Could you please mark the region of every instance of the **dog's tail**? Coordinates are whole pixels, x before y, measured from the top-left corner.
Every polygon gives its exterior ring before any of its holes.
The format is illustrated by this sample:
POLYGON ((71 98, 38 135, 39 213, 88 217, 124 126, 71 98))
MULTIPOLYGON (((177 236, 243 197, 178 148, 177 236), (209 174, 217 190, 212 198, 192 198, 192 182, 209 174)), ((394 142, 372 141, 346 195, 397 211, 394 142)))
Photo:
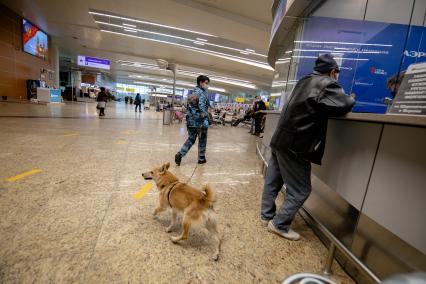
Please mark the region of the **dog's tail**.
POLYGON ((203 194, 204 192, 202 199, 203 200, 210 204, 213 204, 215 201, 215 195, 213 190, 210 186, 210 185, 207 184, 202 187, 203 194))

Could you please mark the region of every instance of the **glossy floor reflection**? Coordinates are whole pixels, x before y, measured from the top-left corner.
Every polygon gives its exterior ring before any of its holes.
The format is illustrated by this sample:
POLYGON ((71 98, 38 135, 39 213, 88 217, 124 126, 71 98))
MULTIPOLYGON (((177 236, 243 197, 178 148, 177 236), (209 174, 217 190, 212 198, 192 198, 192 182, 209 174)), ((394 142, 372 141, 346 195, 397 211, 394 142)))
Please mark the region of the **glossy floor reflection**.
MULTIPOLYGON (((209 130, 207 157, 208 163, 197 168, 190 184, 198 186, 209 181, 217 193, 217 209, 223 241, 221 258, 217 263, 209 260, 214 248, 212 240, 204 230, 193 230, 188 241, 180 245, 173 245, 165 231, 170 213, 163 213, 156 221, 151 214, 158 201, 156 189, 151 191, 140 201, 133 200, 133 195, 144 183, 140 173, 152 167, 171 160, 186 138, 185 125, 162 126, 161 114, 150 110, 137 115, 130 106, 110 104, 103 120, 97 117, 94 104, 77 103, 51 107, 36 105, 0 103, 0 116, 11 115, 15 117, 0 117, 0 163, 2 167, 0 179, 0 283, 241 283, 278 283, 287 276, 299 272, 320 272, 327 250, 298 215, 294 227, 304 238, 298 242, 287 241, 267 232, 258 219, 263 179, 259 171, 260 165, 255 153, 255 138, 247 134, 247 128, 215 127, 209 130), (14 181, 4 179, 34 169, 42 171, 14 181)), ((184 160, 180 168, 172 167, 172 171, 184 181, 193 173, 197 159, 195 147, 184 160)), ((341 283, 353 283, 335 263, 333 279, 341 283)))

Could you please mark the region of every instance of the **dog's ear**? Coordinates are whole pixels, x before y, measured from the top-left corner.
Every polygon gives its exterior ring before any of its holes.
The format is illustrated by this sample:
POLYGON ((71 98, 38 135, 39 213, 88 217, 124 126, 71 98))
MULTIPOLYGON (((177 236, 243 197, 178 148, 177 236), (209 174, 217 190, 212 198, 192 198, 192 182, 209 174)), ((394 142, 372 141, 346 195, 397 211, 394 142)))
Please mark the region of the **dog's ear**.
POLYGON ((170 163, 168 163, 164 164, 160 169, 161 174, 162 173, 166 172, 169 168, 170 167, 170 163))

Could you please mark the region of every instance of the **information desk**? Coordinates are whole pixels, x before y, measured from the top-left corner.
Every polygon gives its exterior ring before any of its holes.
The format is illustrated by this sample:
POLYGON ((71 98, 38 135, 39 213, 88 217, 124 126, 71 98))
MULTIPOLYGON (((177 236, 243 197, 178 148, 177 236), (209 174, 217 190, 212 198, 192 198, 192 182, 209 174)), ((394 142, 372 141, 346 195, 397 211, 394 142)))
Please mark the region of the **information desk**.
MULTIPOLYGON (((345 117, 329 119, 325 153, 322 166, 312 165, 312 194, 306 202, 302 213, 307 219, 310 215, 319 223, 329 230, 347 249, 379 278, 383 279, 393 274, 414 271, 426 271, 426 228, 425 224, 426 208, 426 117, 351 113, 345 117)), ((259 141, 258 150, 267 163, 270 156, 269 142, 276 128, 280 112, 276 111, 267 111, 264 138, 259 141)), ((347 271, 360 283, 375 282, 340 254, 341 262, 347 271)))

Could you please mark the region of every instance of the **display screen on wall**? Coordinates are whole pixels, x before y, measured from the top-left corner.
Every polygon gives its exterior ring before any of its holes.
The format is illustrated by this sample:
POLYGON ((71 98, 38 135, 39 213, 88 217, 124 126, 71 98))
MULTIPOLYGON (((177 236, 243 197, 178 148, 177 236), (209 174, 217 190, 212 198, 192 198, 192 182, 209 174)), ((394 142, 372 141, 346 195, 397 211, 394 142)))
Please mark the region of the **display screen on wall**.
POLYGON ((43 59, 47 60, 48 56, 48 50, 49 44, 48 39, 48 35, 42 31, 36 26, 31 23, 25 19, 22 19, 22 30, 23 48, 24 52, 25 52, 43 59))
POLYGON ((292 56, 298 60, 297 80, 312 72, 317 56, 324 53, 332 53, 341 68, 339 82, 348 94, 356 94, 356 103, 353 112, 385 113, 387 109, 385 98, 392 99, 396 92, 395 88, 400 82, 400 78, 410 63, 426 61, 425 27, 369 21, 363 21, 322 17, 311 17, 305 22, 303 38, 296 42, 297 46, 292 56))

